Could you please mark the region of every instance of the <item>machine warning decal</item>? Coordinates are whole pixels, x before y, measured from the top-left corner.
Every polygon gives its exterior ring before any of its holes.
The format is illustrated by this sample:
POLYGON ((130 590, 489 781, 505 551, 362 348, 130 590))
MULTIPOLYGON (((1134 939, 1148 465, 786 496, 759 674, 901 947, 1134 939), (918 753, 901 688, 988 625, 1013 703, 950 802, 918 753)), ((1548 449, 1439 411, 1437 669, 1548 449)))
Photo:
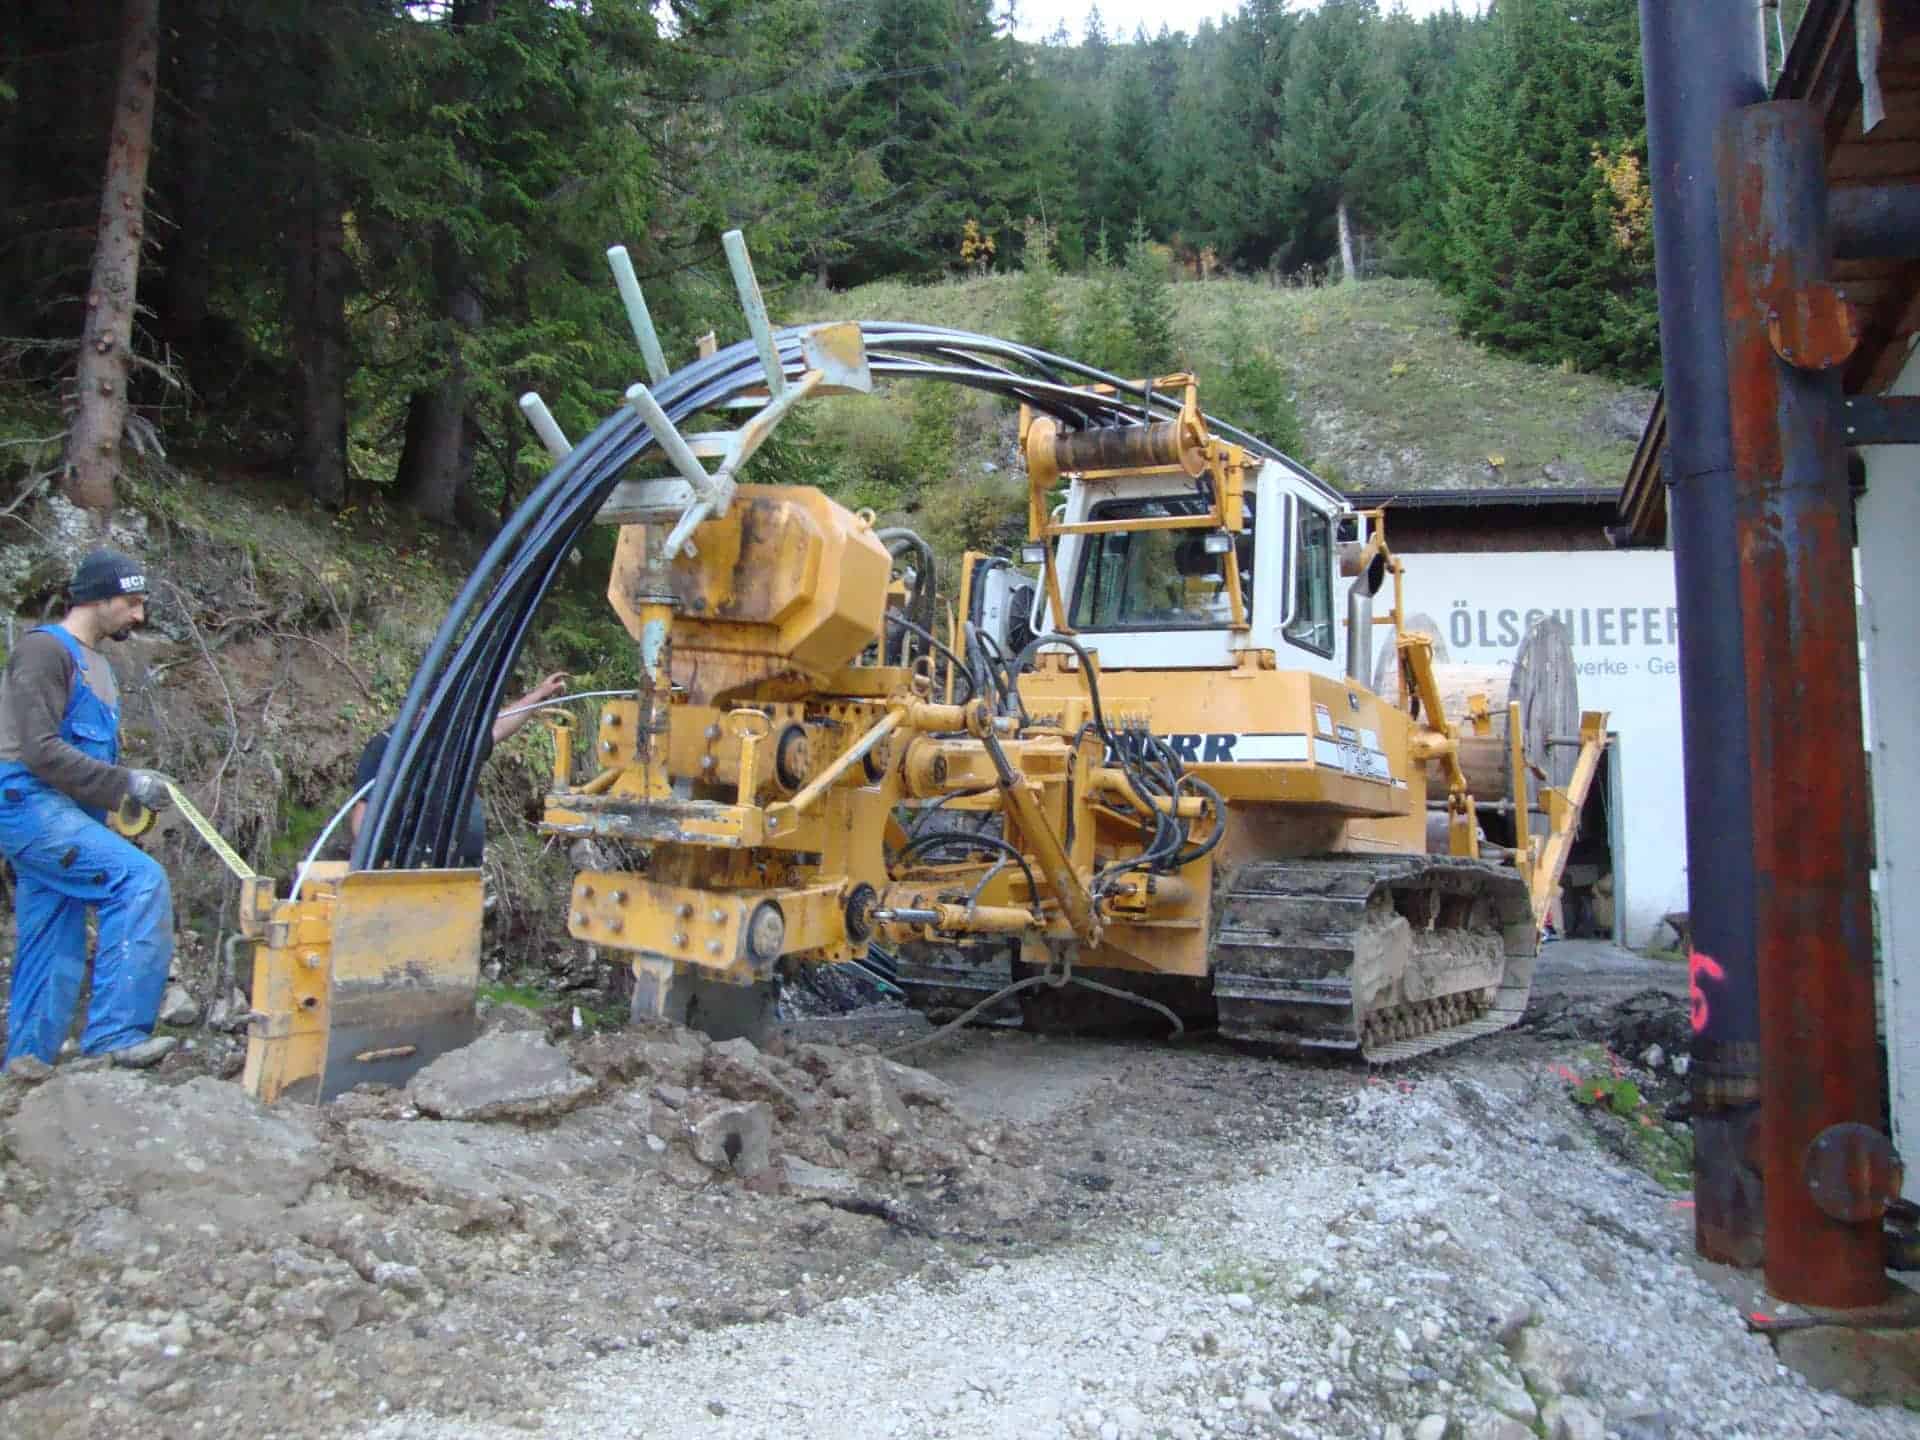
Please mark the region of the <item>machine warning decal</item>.
POLYGON ((1393 780, 1390 765, 1384 752, 1362 746, 1356 739, 1336 742, 1315 738, 1314 757, 1316 764, 1339 770, 1357 778, 1392 784, 1393 780))
POLYGON ((1316 720, 1316 727, 1319 734, 1331 737, 1334 731, 1329 708, 1323 704, 1315 704, 1314 708, 1316 720))

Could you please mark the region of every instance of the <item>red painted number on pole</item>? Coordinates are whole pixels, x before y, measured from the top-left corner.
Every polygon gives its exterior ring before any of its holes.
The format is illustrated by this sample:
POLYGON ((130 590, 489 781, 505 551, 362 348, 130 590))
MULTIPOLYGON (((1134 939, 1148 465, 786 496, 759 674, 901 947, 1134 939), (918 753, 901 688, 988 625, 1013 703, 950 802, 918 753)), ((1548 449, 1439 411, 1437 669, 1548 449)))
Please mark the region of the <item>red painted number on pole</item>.
POLYGON ((1691 1029, 1696 1033, 1703 1031, 1708 1023, 1709 1003, 1700 983, 1703 977, 1716 981, 1724 980, 1725 972, 1722 966, 1710 956, 1694 950, 1689 956, 1689 1008, 1691 1029))

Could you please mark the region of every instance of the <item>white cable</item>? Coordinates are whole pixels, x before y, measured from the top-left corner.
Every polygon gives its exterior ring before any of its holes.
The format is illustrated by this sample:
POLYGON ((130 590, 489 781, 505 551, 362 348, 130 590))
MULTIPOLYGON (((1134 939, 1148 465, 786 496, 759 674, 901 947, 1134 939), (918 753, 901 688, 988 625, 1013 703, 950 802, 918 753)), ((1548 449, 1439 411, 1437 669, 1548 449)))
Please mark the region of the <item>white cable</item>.
MULTIPOLYGON (((309 868, 316 862, 321 851, 340 822, 373 787, 374 781, 368 781, 348 799, 323 830, 305 859, 299 866, 295 882, 288 896, 289 903, 297 901, 309 868)), ((594 698, 633 695, 633 690, 606 690, 595 692, 585 692, 517 707, 501 712, 497 718, 539 709, 558 708, 567 703, 594 698)))
POLYGON ((628 689, 577 693, 517 707, 499 712, 496 718, 504 718, 531 710, 558 708, 568 703, 594 698, 636 695, 637 691, 628 689))
POLYGON ((306 858, 298 868, 295 882, 289 893, 288 903, 297 901, 309 868, 316 862, 327 841, 340 822, 371 789, 375 782, 370 780, 350 797, 322 831, 306 858))

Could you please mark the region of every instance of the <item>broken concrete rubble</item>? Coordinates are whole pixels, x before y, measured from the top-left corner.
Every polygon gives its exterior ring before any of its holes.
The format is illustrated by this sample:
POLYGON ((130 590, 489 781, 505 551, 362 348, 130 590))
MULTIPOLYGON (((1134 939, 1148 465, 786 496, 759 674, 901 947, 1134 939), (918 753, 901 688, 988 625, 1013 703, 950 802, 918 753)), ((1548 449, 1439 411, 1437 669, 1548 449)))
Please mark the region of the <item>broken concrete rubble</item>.
POLYGON ((716 1091, 739 1102, 761 1101, 769 1105, 778 1120, 793 1121, 812 1108, 813 1080, 806 1073, 758 1050, 749 1039, 738 1038, 714 1044, 706 1055, 704 1074, 708 1084, 716 1091))
POLYGON ((543 1035, 520 1032, 495 1032, 440 1057, 416 1075, 409 1086, 409 1096, 423 1112, 448 1120, 532 1119, 559 1114, 578 1105, 598 1088, 595 1080, 574 1070, 568 1053, 548 1043, 543 1035))
MULTIPOLYGON (((848 1101, 856 1124, 882 1138, 889 1139, 904 1135, 912 1122, 886 1062, 876 1057, 860 1057, 836 1070, 826 1085, 829 1092, 848 1101)), ((892 1070, 904 1069, 893 1065, 892 1070)))
POLYGON ((592 1035, 571 1045, 575 1064, 602 1084, 626 1083, 645 1077, 661 1083, 686 1087, 695 1081, 703 1063, 707 1047, 704 1036, 669 1025, 657 1024, 592 1035))

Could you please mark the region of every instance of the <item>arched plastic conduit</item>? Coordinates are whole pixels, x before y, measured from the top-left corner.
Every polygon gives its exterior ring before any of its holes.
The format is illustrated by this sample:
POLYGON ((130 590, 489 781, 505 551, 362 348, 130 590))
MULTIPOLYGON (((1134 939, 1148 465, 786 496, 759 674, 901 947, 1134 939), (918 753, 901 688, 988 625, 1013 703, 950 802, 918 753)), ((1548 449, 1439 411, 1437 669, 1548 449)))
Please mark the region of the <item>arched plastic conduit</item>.
MULTIPOLYGON (((404 700, 368 800, 368 814, 351 856, 354 869, 447 866, 475 787, 491 723, 537 608, 564 562, 626 468, 655 442, 652 432, 631 407, 624 405, 564 457, 513 513, 459 593, 424 657, 404 700)), ((1063 356, 964 331, 891 322, 866 322, 861 325, 871 371, 877 378, 940 380, 1019 400, 1073 428, 1145 422, 1178 414, 1180 395, 1154 392, 1063 356), (1103 397, 1072 388, 1062 377, 1114 386, 1117 394, 1103 397)), ((675 425, 766 383, 753 341, 744 340, 673 373, 653 391, 675 425)), ((1318 483, 1304 468, 1263 441, 1209 416, 1211 430, 1318 483)), ((800 329, 785 329, 774 334, 783 369, 791 379, 803 373, 800 329)))

